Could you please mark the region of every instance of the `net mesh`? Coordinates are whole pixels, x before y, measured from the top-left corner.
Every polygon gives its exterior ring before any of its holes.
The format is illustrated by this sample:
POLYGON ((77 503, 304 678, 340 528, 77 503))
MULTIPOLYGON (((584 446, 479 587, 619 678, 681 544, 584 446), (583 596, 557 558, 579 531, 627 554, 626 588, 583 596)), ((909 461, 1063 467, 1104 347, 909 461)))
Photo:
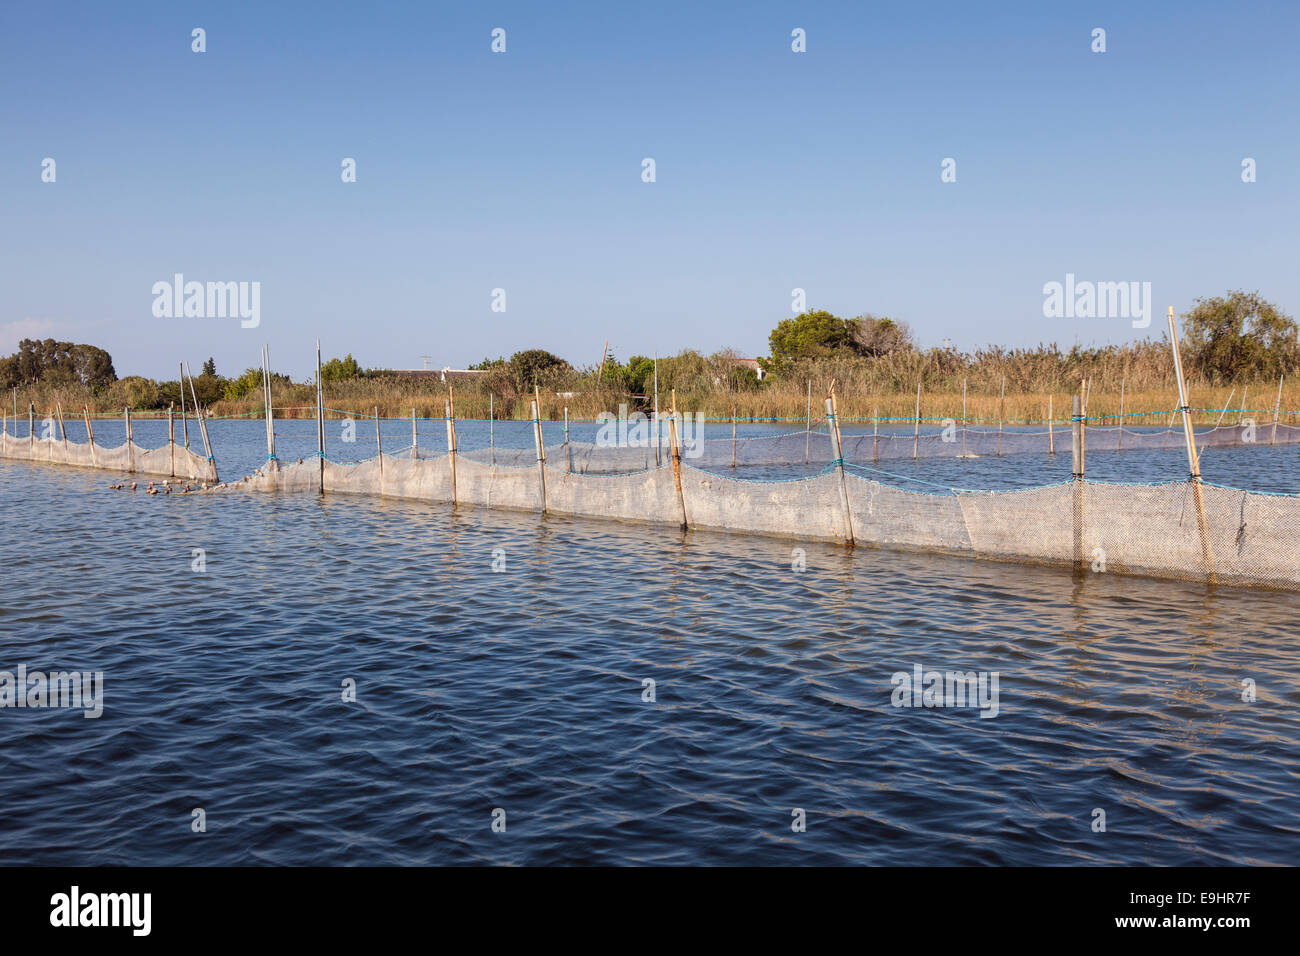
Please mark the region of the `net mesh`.
MULTIPOLYGON (((927 457, 989 457, 1031 454, 1069 454, 1071 435, 1069 423, 1048 429, 1040 426, 970 427, 954 424, 941 428, 864 430, 842 425, 842 460, 852 463, 927 457)), ((707 437, 731 429, 725 425, 702 426, 681 442, 683 461, 710 471, 730 466, 830 465, 834 453, 825 422, 818 427, 774 435, 746 435, 707 437)), ((664 424, 658 437, 658 455, 653 430, 645 428, 638 443, 594 443, 570 440, 547 450, 553 464, 564 464, 573 472, 583 474, 611 474, 641 471, 662 465, 671 457, 668 430, 664 424)), ((1183 449, 1185 440, 1181 428, 1141 428, 1089 425, 1085 430, 1086 447, 1093 452, 1183 449)), ((1270 422, 1205 428, 1193 432, 1198 448, 1300 443, 1300 426, 1270 422)), ((535 463, 535 448, 499 446, 460 452, 461 456, 482 463, 521 467, 535 463)))
POLYGON ((216 482, 217 478, 215 462, 175 443, 156 449, 145 449, 132 442, 113 448, 89 442, 77 442, 56 438, 43 439, 36 436, 15 437, 6 431, 0 432, 0 458, 5 458, 129 473, 216 482))
MULTIPOLYGON (((794 433, 772 437, 698 442, 696 455, 673 464, 670 447, 611 448, 573 442, 546 451, 546 462, 538 463, 536 447, 478 449, 453 455, 413 449, 347 464, 316 458, 289 464, 272 461, 247 480, 220 488, 351 493, 698 528, 951 553, 1006 560, 1070 564, 1084 569, 1300 590, 1300 496, 1257 493, 1188 481, 1147 484, 1115 484, 1084 480, 1010 491, 914 491, 859 475, 853 461, 887 458, 902 437, 844 435, 844 462, 830 461, 828 436, 794 433), (824 467, 813 477, 782 480, 750 480, 727 470, 735 455, 736 466, 807 461, 824 467)), ((215 462, 173 443, 150 451, 130 442, 114 449, 88 443, 0 435, 0 458, 216 481, 215 462)), ((1088 449, 1181 448, 1182 433, 1089 428, 1088 449)), ((964 447, 967 454, 1017 453, 1007 436, 983 431, 955 439, 905 436, 906 445, 964 447)), ((1300 427, 1268 424, 1253 437, 1258 443, 1300 441, 1300 427)), ((1198 432, 1197 445, 1250 444, 1238 428, 1198 432)), ((1021 442, 1037 441, 1045 435, 1016 435, 1021 442)))
MULTIPOLYGON (((323 491, 382 495, 477 506, 771 535, 804 540, 847 541, 860 545, 943 552, 1004 560, 1072 565, 1089 570, 1300 590, 1300 549, 1293 536, 1300 523, 1300 497, 1254 493, 1187 481, 1134 485, 1080 480, 1021 490, 922 492, 901 488, 830 465, 814 477, 788 480, 750 480, 681 463, 676 475, 669 454, 662 465, 633 472, 598 474, 568 469, 567 456, 555 456, 539 467, 534 449, 513 449, 512 464, 482 462, 473 455, 388 454, 358 464, 323 463, 323 491)), ((321 460, 314 460, 265 469, 235 487, 263 490, 322 490, 321 460)))

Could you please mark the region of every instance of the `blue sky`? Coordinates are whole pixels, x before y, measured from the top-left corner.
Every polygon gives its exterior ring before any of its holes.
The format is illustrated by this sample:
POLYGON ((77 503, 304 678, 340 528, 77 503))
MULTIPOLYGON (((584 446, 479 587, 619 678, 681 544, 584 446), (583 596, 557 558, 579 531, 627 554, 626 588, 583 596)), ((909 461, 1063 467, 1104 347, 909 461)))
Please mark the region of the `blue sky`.
POLYGON ((327 355, 351 351, 364 366, 457 365, 529 347, 546 347, 579 364, 598 362, 606 338, 618 357, 692 348, 766 354, 768 331, 791 312, 791 289, 804 288, 810 308, 894 316, 911 324, 922 344, 1099 344, 1161 334, 1163 309, 1242 287, 1300 313, 1295 224, 1300 156, 1300 6, 1293 3, 725 4, 62 3, 5 5, 0 13, 0 351, 27 335, 101 344, 121 373, 162 377, 212 354, 223 373, 251 366, 267 341, 277 368, 306 376, 318 336, 327 355), (1158 319, 1141 332, 1122 319, 1044 319, 1042 286, 1069 273, 1095 281, 1151 281, 1158 319), (261 282, 261 326, 250 330, 227 318, 154 318, 152 285, 179 272, 191 280, 261 282), (492 28, 506 29, 507 53, 490 52, 492 28), (357 183, 340 181, 342 158, 356 158, 357 183), (1258 182, 1241 182, 1242 158, 1257 160, 1258 182), (957 182, 940 182, 940 161, 956 159, 957 182), (207 52, 191 52, 192 28, 207 30, 207 52), (641 182, 642 158, 655 158, 657 182, 641 182), (1090 51, 1093 28, 1106 29, 1106 53, 1090 51), (44 157, 56 159, 57 182, 40 181, 44 157), (791 52, 793 28, 806 30, 807 53, 791 52), (491 311, 492 289, 506 289, 507 312, 491 311))

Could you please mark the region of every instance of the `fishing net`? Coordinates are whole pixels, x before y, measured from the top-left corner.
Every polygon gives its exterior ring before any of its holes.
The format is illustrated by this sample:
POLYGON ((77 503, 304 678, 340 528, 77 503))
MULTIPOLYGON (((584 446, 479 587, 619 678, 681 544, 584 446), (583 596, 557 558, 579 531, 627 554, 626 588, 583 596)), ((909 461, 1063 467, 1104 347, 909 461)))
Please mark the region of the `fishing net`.
POLYGON ((90 442, 78 442, 56 438, 43 439, 35 436, 14 437, 6 431, 0 432, 0 458, 5 458, 156 476, 185 478, 204 481, 217 481, 216 462, 173 442, 159 449, 145 449, 132 442, 113 448, 90 442))

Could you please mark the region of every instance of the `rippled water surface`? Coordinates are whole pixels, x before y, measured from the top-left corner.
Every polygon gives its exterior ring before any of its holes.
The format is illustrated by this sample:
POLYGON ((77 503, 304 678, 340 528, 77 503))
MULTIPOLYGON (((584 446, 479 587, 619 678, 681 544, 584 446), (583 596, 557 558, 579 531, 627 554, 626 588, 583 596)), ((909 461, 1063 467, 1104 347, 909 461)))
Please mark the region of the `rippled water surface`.
MULTIPOLYGON (((0 709, 0 862, 90 864, 764 863, 839 864, 1296 863, 1300 846, 1298 597, 992 562, 536 515, 342 496, 151 497, 108 489, 103 473, 0 461, 0 669, 103 671, 106 703, 98 721, 71 710, 0 709), (891 707, 892 673, 925 669, 999 671, 1000 713, 891 707), (793 546, 806 549, 807 571, 791 571, 793 546), (806 811, 807 833, 791 832, 792 809, 806 811), (191 832, 194 809, 206 811, 207 833, 191 832), (493 809, 505 810, 506 833, 491 832, 493 809), (205 550, 206 573, 192 571, 193 549, 205 550), (346 679, 356 680, 356 703, 340 699, 346 679), (1093 832, 1094 810, 1105 810, 1106 832, 1093 832), (1243 680, 1253 681, 1259 699, 1243 701, 1243 680), (655 681, 655 702, 643 701, 643 681, 655 681)), ((912 476, 982 488, 1060 480, 1066 462, 921 462, 912 476)), ((1295 448, 1207 452, 1207 462, 1238 462, 1223 482, 1294 492, 1295 448)), ((214 423, 214 440, 226 475, 260 464, 260 424, 214 423)), ((1112 455, 1115 479, 1181 478, 1177 456, 1112 455)), ((314 446, 313 423, 284 423, 283 454, 297 429, 314 446)))

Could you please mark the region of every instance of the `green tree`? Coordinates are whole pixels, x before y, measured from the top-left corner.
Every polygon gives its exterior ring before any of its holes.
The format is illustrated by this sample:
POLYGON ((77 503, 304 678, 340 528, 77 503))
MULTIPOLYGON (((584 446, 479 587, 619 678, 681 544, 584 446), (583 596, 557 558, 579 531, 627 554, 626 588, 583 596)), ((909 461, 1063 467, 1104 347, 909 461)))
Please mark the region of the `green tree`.
POLYGON ((824 310, 804 312, 795 317, 782 320, 770 334, 771 365, 779 369, 801 359, 823 358, 851 345, 850 327, 847 321, 824 310))
POLYGON ((338 382, 358 378, 364 376, 364 371, 349 352, 344 358, 333 358, 325 362, 321 368, 321 382, 338 382))
POLYGON ((213 377, 215 378, 217 375, 214 358, 210 357, 203 363, 201 370, 201 374, 213 377))
POLYGON ((1294 372, 1300 363, 1300 348, 1297 344, 1297 325, 1294 319, 1255 293, 1232 291, 1223 296, 1197 300, 1193 309, 1182 316, 1184 323, 1183 345, 1193 367, 1212 383, 1249 378, 1271 378, 1294 372))
POLYGON ((535 384, 545 383, 557 374, 571 369, 570 363, 546 350, 532 349, 514 353, 508 363, 510 381, 516 392, 521 393, 531 390, 535 384))

